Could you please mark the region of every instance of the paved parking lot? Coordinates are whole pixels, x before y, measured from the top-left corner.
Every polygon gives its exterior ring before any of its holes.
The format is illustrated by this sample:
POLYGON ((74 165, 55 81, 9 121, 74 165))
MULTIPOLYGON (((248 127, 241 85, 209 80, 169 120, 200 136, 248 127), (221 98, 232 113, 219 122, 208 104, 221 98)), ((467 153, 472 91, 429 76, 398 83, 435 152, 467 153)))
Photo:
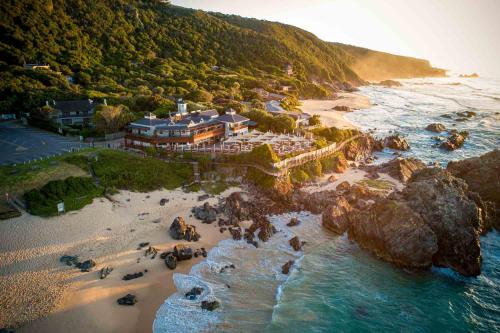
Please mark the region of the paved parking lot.
POLYGON ((24 126, 16 122, 0 122, 0 165, 19 163, 63 153, 68 152, 75 148, 85 147, 86 145, 73 138, 66 137, 36 128, 24 126))

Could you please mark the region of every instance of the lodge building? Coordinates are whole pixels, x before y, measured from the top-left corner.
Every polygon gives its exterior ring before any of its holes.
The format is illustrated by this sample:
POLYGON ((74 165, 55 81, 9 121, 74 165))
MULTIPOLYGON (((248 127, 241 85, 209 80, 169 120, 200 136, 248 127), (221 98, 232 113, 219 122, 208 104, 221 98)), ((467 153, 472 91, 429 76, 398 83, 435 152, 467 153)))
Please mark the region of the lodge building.
POLYGON ((248 132, 248 128, 247 123, 249 119, 238 114, 232 109, 226 111, 226 114, 220 116, 216 110, 211 110, 192 112, 187 114, 183 105, 179 103, 177 113, 168 119, 157 119, 155 115, 149 114, 143 118, 131 123, 128 127, 125 137, 125 146, 132 148, 140 148, 152 146, 159 148, 170 149, 180 147, 186 147, 200 145, 207 145, 220 142, 229 137, 248 132))

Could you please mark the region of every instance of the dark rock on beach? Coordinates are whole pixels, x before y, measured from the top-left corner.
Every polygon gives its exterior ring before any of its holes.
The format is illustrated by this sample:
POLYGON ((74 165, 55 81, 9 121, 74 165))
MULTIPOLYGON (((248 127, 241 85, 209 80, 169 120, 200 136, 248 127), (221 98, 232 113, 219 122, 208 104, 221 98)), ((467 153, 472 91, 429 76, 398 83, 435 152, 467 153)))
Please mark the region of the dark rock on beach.
POLYGON ((177 240, 196 241, 201 237, 196 231, 196 226, 186 224, 182 217, 178 217, 174 219, 174 220, 169 229, 170 234, 173 238, 177 240))
POLYGON ((134 305, 136 302, 137 304, 137 299, 135 295, 131 294, 127 294, 127 295, 118 299, 117 302, 120 305, 134 305))
POLYGON ((198 219, 203 221, 203 223, 211 224, 217 220, 217 210, 213 207, 207 202, 206 202, 200 207, 195 207, 193 210, 194 216, 198 219))
POLYGON ((189 260, 193 257, 193 250, 185 245, 179 244, 174 247, 173 255, 177 258, 178 261, 189 260))
POLYGON ((177 264, 177 258, 171 253, 167 255, 164 260, 166 265, 169 269, 173 270, 176 268, 177 264))
POLYGON ((233 240, 240 240, 242 239, 242 235, 241 230, 239 227, 233 227, 229 228, 229 230, 230 234, 231 233, 233 240))
POLYGON ((122 280, 126 281, 142 277, 145 274, 142 272, 136 272, 138 273, 125 274, 127 275, 123 276, 122 280))
POLYGON ((83 272, 88 272, 93 269, 92 268, 96 266, 96 262, 94 260, 90 259, 76 265, 76 267, 80 269, 83 272))
POLYGON ((336 105, 338 106, 335 106, 331 109, 338 111, 346 112, 350 112, 352 111, 350 107, 341 105, 336 105))
POLYGON ((106 267, 102 268, 99 275, 100 277, 100 279, 104 279, 114 270, 112 269, 114 268, 106 266, 108 267, 106 267))

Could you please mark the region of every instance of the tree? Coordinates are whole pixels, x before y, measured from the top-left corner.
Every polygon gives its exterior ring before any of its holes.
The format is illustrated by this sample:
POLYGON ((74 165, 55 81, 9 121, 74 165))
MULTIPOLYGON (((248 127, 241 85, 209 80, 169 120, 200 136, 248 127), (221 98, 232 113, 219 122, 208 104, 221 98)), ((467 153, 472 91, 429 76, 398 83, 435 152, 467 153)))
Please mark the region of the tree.
POLYGON ((310 118, 309 119, 309 126, 317 126, 321 125, 321 119, 319 115, 314 115, 310 118))
POLYGON ((122 128, 134 119, 134 115, 125 107, 122 105, 113 106, 103 105, 99 105, 96 109, 93 119, 97 130, 101 132, 108 133, 112 133, 116 132, 122 128))
POLYGON ((199 89, 197 90, 196 90, 186 96, 189 99, 195 102, 202 102, 211 103, 213 99, 213 95, 207 91, 205 90, 199 89))

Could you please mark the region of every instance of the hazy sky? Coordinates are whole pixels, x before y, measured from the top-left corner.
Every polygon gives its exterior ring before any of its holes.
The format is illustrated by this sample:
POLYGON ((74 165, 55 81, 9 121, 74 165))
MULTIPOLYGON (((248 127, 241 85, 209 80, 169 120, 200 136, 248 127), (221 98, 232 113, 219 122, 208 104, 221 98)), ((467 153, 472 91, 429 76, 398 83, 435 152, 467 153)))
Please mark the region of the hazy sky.
POLYGON ((432 65, 462 73, 477 72, 481 75, 500 77, 500 0, 172 0, 173 4, 187 7, 276 21, 294 25, 309 31, 326 41, 342 42, 397 54, 413 56, 430 60, 432 65))

